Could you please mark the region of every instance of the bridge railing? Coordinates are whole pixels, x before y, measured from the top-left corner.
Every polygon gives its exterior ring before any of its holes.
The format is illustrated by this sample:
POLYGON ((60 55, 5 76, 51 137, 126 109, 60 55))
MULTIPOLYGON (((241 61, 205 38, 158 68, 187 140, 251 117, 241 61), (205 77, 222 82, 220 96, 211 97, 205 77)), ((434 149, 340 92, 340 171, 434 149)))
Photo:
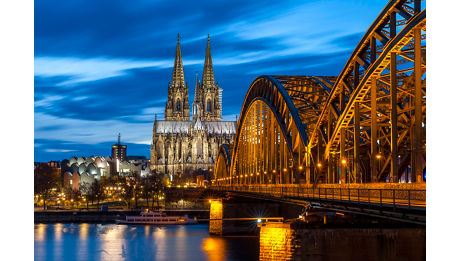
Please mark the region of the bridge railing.
POLYGON ((237 186, 213 186, 214 189, 225 191, 245 192, 252 193, 274 197, 290 199, 294 200, 297 199, 333 201, 337 201, 361 204, 367 204, 384 206, 403 207, 411 208, 416 207, 426 208, 426 190, 410 189, 395 189, 355 188, 337 187, 330 188, 290 186, 264 186, 242 185, 237 186))

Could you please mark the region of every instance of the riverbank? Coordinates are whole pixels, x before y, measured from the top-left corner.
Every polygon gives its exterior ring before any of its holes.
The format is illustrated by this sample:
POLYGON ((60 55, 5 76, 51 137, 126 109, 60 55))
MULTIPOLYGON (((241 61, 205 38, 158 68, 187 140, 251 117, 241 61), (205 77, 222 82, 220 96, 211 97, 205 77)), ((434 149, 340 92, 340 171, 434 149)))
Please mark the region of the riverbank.
MULTIPOLYGON (((140 215, 140 210, 111 210, 107 211, 93 210, 56 210, 52 211, 46 210, 48 211, 34 211, 34 223, 115 223, 115 220, 120 219, 124 219, 126 215, 140 215)), ((191 218, 206 219, 209 217, 209 210, 197 210, 193 209, 189 210, 185 209, 169 209, 164 211, 169 215, 187 215, 191 218)))

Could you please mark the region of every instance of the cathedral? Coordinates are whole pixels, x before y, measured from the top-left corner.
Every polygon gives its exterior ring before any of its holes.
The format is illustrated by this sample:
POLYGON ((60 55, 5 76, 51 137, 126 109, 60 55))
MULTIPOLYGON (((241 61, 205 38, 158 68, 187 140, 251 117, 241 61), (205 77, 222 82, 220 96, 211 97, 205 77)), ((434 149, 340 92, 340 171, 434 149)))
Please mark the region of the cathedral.
POLYGON ((188 94, 188 85, 185 81, 180 45, 180 37, 178 36, 172 79, 168 87, 168 98, 165 107, 164 120, 159 120, 155 117, 153 128, 150 163, 151 170, 167 174, 171 180, 175 177, 189 174, 196 170, 201 169, 207 170, 213 168, 220 144, 232 144, 236 131, 236 121, 222 121, 222 90, 215 82, 211 53, 209 35, 207 42, 203 73, 201 83, 197 76, 190 120, 190 108, 188 94))

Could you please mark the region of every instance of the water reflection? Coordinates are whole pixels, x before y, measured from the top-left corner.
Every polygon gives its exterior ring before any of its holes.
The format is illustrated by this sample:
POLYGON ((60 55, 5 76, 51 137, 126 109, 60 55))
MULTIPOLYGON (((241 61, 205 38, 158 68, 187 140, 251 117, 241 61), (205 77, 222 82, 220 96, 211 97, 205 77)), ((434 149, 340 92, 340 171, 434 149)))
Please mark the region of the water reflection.
POLYGON ((153 231, 153 236, 155 240, 155 260, 167 260, 166 241, 166 232, 165 228, 156 228, 154 232, 153 231))
POLYGON ((203 240, 202 244, 202 248, 205 252, 207 256, 207 260, 212 261, 217 261, 224 260, 227 258, 225 257, 226 247, 225 241, 223 238, 209 237, 203 240))
POLYGON ((43 242, 46 238, 46 232, 47 224, 38 224, 36 225, 35 226, 35 236, 34 238, 35 242, 43 242))
POLYGON ((35 260, 158 260, 184 260, 188 261, 215 260, 256 260, 258 256, 258 237, 209 237, 209 225, 155 227, 151 226, 132 226, 109 224, 38 224, 34 226, 35 232, 35 260))
POLYGON ((110 226, 108 227, 104 225, 98 225, 99 230, 98 234, 100 234, 102 240, 100 240, 100 258, 103 260, 125 260, 126 255, 125 244, 125 231, 128 226, 110 226))

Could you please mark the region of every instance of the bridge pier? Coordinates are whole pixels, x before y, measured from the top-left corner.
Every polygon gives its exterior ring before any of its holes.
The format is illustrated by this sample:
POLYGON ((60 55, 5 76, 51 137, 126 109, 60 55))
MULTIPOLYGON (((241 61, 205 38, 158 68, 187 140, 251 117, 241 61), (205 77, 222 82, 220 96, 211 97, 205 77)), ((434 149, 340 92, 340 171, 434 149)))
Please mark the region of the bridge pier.
POLYGON ((320 229, 308 227, 308 225, 303 223, 293 222, 286 223, 280 222, 268 222, 259 225, 260 229, 260 250, 259 261, 286 260, 348 260, 351 256, 353 260, 397 260, 404 256, 409 255, 411 260, 425 260, 425 228, 324 228, 320 229))
POLYGON ((293 218, 297 218, 300 213, 304 210, 304 206, 275 202, 266 200, 244 199, 235 198, 225 199, 217 199, 210 199, 209 234, 223 236, 221 235, 242 234, 258 234, 258 227, 257 229, 258 219, 263 222, 265 218, 274 217, 281 217, 285 219, 293 218))

